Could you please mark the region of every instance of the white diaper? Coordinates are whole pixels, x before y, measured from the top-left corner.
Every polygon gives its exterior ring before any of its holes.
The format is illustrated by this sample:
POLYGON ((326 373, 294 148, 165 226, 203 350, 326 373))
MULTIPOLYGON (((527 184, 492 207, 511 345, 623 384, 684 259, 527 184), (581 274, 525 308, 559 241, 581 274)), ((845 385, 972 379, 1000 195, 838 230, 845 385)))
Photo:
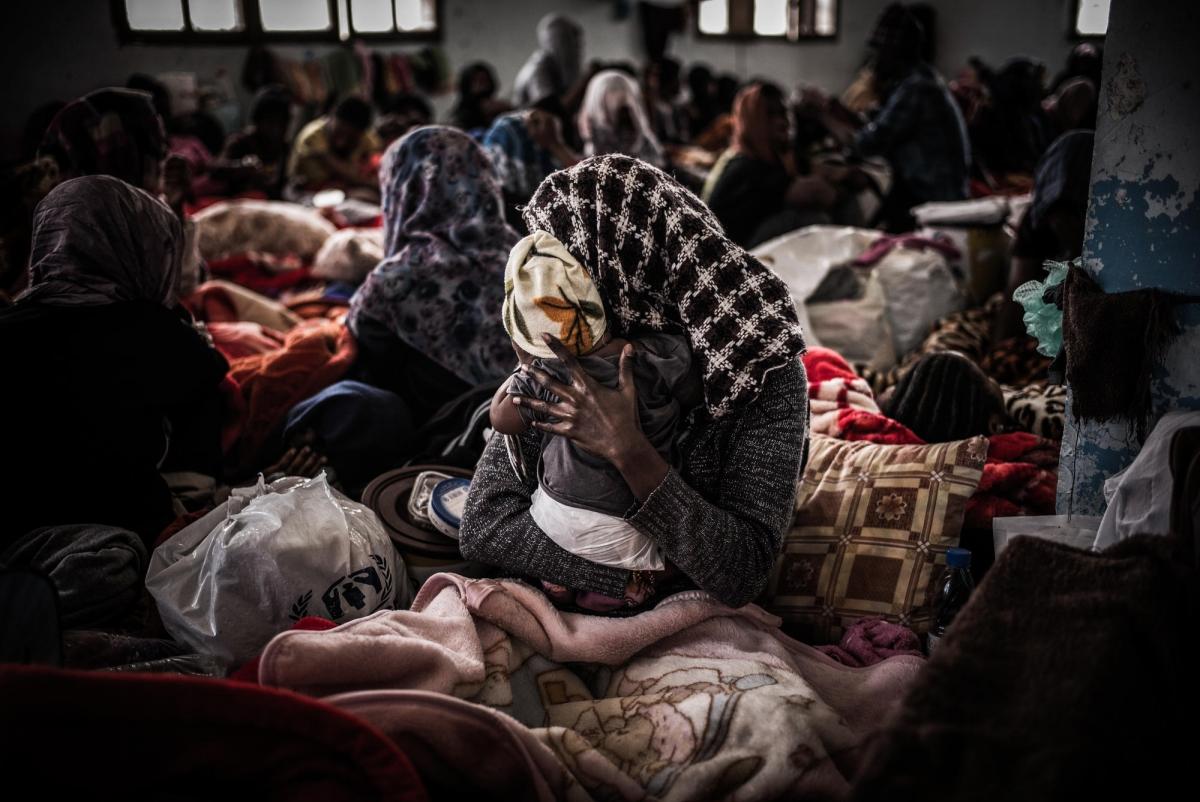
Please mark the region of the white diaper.
POLYGON ((553 541, 565 550, 597 564, 633 570, 661 571, 666 566, 658 547, 652 540, 641 533, 626 520, 616 516, 566 505, 554 499, 539 485, 533 494, 530 512, 535 523, 553 541))

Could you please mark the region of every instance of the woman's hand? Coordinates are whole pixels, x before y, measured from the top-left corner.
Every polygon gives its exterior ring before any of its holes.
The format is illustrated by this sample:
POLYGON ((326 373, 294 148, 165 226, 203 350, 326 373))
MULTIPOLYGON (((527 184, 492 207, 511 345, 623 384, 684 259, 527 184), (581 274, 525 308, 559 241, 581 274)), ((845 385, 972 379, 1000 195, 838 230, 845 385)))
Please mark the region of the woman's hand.
POLYGON ((530 368, 530 372, 539 383, 560 399, 556 404, 525 396, 514 396, 514 403, 555 418, 555 422, 533 422, 537 429, 567 438, 580 448, 612 463, 621 473, 636 496, 643 501, 661 482, 670 468, 641 431, 638 417, 636 389, 633 378, 632 362, 634 350, 632 345, 626 345, 620 359, 618 387, 614 389, 599 384, 584 371, 575 357, 558 339, 547 334, 542 336, 547 344, 568 369, 570 384, 563 384, 539 369, 530 368))
POLYGON ((613 389, 600 385, 583 370, 575 357, 560 340, 547 334, 542 336, 547 344, 568 370, 571 384, 563 384, 545 372, 533 367, 528 368, 531 375, 543 386, 559 398, 559 403, 551 403, 525 396, 515 396, 514 403, 528 407, 539 413, 556 418, 556 422, 535 421, 533 425, 540 430, 566 437, 586 451, 615 463, 618 452, 630 442, 645 439, 640 430, 637 413, 637 396, 632 374, 633 345, 626 345, 621 354, 618 387, 613 389))

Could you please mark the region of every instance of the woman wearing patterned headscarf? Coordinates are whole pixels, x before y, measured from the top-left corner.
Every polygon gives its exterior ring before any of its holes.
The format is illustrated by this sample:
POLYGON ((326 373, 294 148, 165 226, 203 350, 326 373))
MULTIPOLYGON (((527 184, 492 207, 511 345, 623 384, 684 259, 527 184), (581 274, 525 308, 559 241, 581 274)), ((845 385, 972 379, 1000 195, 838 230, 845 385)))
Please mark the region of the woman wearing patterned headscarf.
POLYGON ((506 207, 506 217, 513 222, 519 221, 518 207, 523 207, 544 178, 554 171, 577 163, 580 157, 565 144, 558 117, 538 107, 502 115, 496 119, 483 137, 482 145, 490 157, 502 186, 506 207))
POLYGON ((567 437, 578 450, 616 466, 638 502, 624 518, 658 546, 686 584, 709 592, 732 607, 748 603, 764 588, 793 511, 795 484, 807 445, 807 384, 799 357, 805 345, 785 283, 726 237, 710 211, 693 195, 658 169, 624 156, 594 157, 545 179, 524 212, 528 228, 552 234, 591 275, 615 335, 632 339, 651 332, 674 332, 687 337, 704 391, 704 404, 687 411, 678 464, 667 464, 638 428, 631 352, 622 355, 618 389, 602 387, 582 373, 573 355, 552 337, 546 342, 569 367, 569 385, 538 374, 538 381, 560 399, 558 403, 522 398, 520 404, 558 419, 522 436, 510 447, 494 436, 478 464, 459 532, 463 556, 495 565, 508 572, 575 589, 627 600, 631 607, 646 597, 646 575, 592 563, 562 549, 536 526, 529 511, 542 432, 567 437))
POLYGON ((174 515, 170 494, 159 470, 191 470, 219 476, 221 404, 218 388, 229 366, 175 308, 183 242, 180 221, 162 201, 111 176, 92 176, 67 180, 51 191, 35 210, 29 289, 0 314, 0 349, 4 354, 8 391, 0 395, 0 415, 10 423, 5 442, 5 459, 15 469, 4 482, 5 537, 16 537, 37 526, 86 522, 118 526, 138 532, 149 545, 174 515))
POLYGON ((654 133, 646 112, 641 89, 632 78, 619 70, 605 70, 596 74, 588 84, 578 118, 578 130, 584 144, 585 155, 592 156, 619 153, 634 157, 658 167, 666 165, 663 149, 654 133))
POLYGON ((410 404, 417 420, 470 387, 506 376, 515 359, 501 321, 504 270, 509 251, 520 237, 504 220, 500 185, 487 154, 468 136, 454 128, 432 126, 417 129, 394 143, 385 154, 380 174, 385 227, 384 258, 353 296, 347 321, 359 344, 358 378, 397 393, 410 404))

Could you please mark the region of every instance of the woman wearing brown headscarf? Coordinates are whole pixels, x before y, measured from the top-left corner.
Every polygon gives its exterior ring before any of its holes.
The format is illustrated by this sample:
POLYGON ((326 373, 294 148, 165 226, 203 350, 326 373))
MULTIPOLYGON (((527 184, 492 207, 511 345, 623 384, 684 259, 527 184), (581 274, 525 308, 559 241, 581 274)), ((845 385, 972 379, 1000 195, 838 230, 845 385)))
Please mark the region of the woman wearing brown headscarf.
POLYGON ((176 307, 183 243, 181 222, 162 201, 111 176, 86 176, 65 181, 50 192, 35 209, 29 287, 10 308, 0 311, 0 349, 5 355, 5 392, 0 395, 0 418, 8 424, 4 442, 5 463, 12 469, 0 484, 0 501, 6 513, 0 547, 38 526, 79 523, 108 524, 137 532, 149 546, 175 515, 170 494, 159 470, 190 470, 216 476, 220 473, 221 384, 228 365, 176 307))
POLYGON ((734 131, 732 144, 715 166, 705 186, 704 198, 732 240, 745 247, 752 247, 780 234, 827 219, 823 211, 836 202, 837 194, 833 186, 820 177, 798 175, 791 147, 788 114, 781 90, 773 84, 755 83, 740 91, 733 106, 734 131))

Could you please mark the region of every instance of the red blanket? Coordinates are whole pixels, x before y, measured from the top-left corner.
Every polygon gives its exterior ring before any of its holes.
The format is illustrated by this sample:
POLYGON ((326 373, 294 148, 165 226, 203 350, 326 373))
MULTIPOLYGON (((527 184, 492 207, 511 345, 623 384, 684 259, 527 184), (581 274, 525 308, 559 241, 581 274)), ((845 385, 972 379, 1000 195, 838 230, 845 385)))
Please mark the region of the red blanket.
POLYGON ((990 529, 993 518, 1023 515, 1045 515, 1054 513, 1055 507, 1059 453, 1059 443, 1025 432, 1015 432, 990 436, 988 456, 977 491, 967 502, 964 527, 990 529))
MULTIPOLYGON (((1053 514, 1055 505, 1059 443, 1025 432, 990 435, 988 457, 978 489, 967 502, 964 527, 990 529, 994 517, 1053 514)), ((802 357, 808 375, 812 431, 848 441, 864 441, 892 445, 918 445, 925 442, 902 424, 882 414, 875 402, 870 388, 838 353, 814 346, 802 357)))
POLYGON ((346 326, 323 320, 305 321, 287 333, 282 349, 267 353, 248 356, 231 361, 230 375, 239 387, 247 408, 242 427, 242 435, 235 448, 234 464, 243 468, 259 467, 253 463, 268 438, 283 422, 289 410, 296 404, 343 378, 355 359, 358 347, 346 326))
POLYGON ((875 401, 870 386, 857 375, 841 355, 829 349, 814 346, 802 357, 808 379, 812 431, 845 440, 862 440, 884 444, 923 444, 922 440, 903 425, 883 415, 875 401))
POLYGON ((146 674, 62 671, 39 667, 4 666, 0 671, 0 748, 4 756, 5 782, 10 789, 37 788, 36 797, 48 799, 277 799, 326 802, 380 799, 421 802, 427 799, 423 782, 403 751, 373 726, 325 703, 286 692, 220 680, 146 674))
POLYGON ((264 255, 241 254, 223 259, 207 261, 207 265, 212 275, 238 284, 270 297, 276 297, 285 290, 296 287, 311 280, 311 267, 298 265, 294 268, 282 270, 264 255))

